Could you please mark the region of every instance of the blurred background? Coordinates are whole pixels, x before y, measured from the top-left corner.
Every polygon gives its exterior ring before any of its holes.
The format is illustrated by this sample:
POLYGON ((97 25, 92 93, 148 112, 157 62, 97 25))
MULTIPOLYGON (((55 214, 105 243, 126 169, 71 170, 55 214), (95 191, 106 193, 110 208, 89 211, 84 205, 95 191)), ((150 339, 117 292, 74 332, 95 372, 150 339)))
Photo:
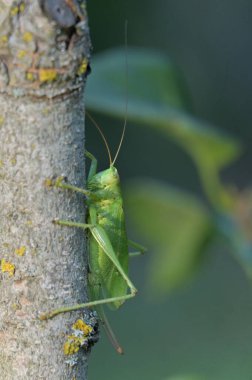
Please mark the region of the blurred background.
MULTIPOLYGON (((189 280, 166 293, 157 291, 149 279, 155 255, 155 244, 150 244, 131 212, 127 210, 129 237, 149 247, 145 257, 136 258, 131 264, 130 276, 140 293, 116 312, 108 312, 109 319, 125 351, 123 357, 116 354, 102 331, 99 343, 93 348, 90 360, 89 380, 127 380, 131 379, 150 380, 252 380, 252 293, 250 283, 244 272, 225 244, 213 244, 205 250, 195 273, 189 280)), ((251 181, 252 145, 251 115, 252 57, 251 46, 252 24, 252 3, 248 0, 190 0, 163 0, 149 1, 97 0, 88 2, 89 19, 94 55, 117 46, 124 46, 125 35, 124 30, 125 20, 128 19, 128 47, 147 48, 165 53, 174 64, 182 77, 188 100, 187 104, 190 114, 202 121, 208 122, 219 130, 231 135, 243 144, 243 155, 221 172, 223 181, 240 190, 248 187, 251 181)), ((207 204, 198 173, 194 163, 187 153, 172 140, 164 139, 160 131, 129 121, 123 146, 116 165, 121 177, 122 185, 125 190, 132 179, 148 177, 166 183, 191 194, 207 204)), ((105 133, 112 149, 116 150, 122 129, 123 120, 113 118, 91 111, 93 115, 105 133)), ((100 169, 106 168, 108 161, 103 142, 94 127, 87 124, 86 148, 99 158, 100 169)), ((92 77, 97 75, 93 66, 92 77)))

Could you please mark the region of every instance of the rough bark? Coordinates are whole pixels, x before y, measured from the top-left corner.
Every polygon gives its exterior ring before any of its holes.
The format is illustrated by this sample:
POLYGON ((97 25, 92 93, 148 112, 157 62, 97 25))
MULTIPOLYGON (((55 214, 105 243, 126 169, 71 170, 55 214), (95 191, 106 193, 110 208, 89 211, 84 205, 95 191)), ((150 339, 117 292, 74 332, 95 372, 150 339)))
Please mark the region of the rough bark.
MULTIPOLYGON (((75 0, 47 1, 32 0, 28 1, 0 1, 0 143, 0 261, 0 380, 49 379, 86 379, 86 369, 87 349, 82 348, 74 355, 67 355, 63 351, 63 345, 72 333, 71 326, 82 313, 66 313, 48 321, 39 321, 39 313, 62 306, 86 301, 86 264, 84 231, 58 226, 51 222, 56 218, 85 221, 84 197, 51 186, 53 177, 63 175, 72 183, 84 188, 84 113, 83 90, 89 58, 90 43, 84 2, 75 0), (57 3, 60 8, 58 13, 51 7, 57 3)), ((87 324, 90 317, 87 311, 84 317, 87 324)))

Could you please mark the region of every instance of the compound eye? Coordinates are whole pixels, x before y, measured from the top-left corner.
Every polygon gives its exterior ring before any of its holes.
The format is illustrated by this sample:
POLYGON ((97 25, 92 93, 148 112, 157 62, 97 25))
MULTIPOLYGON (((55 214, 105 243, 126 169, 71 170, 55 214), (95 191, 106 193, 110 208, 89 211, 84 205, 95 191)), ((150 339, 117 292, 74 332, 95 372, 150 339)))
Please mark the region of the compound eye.
POLYGON ((118 178, 119 177, 117 169, 115 167, 113 174, 114 178, 118 178))

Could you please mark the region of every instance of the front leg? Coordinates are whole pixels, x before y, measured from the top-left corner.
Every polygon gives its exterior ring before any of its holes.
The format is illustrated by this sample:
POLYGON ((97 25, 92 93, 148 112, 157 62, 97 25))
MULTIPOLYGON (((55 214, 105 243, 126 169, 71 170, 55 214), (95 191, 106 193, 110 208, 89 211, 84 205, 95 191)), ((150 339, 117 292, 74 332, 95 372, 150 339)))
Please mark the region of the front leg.
POLYGON ((91 224, 87 224, 73 221, 67 220, 62 220, 54 219, 53 222, 55 224, 63 226, 74 227, 81 228, 85 230, 86 229, 90 229, 94 226, 91 224))
POLYGON ((62 176, 58 177, 57 177, 55 181, 54 186, 60 188, 64 189, 69 190, 80 193, 88 197, 92 197, 92 193, 88 190, 80 188, 70 184, 65 183, 67 182, 62 182, 64 181, 64 177, 62 176))
POLYGON ((80 193, 84 195, 88 198, 93 201, 95 201, 99 200, 99 197, 90 191, 86 189, 80 188, 70 184, 62 181, 64 181, 64 177, 62 176, 58 177, 57 177, 53 185, 54 186, 58 188, 66 189, 67 190, 71 190, 71 191, 80 193))
POLYGON ((97 160, 90 152, 86 151, 85 152, 85 156, 91 160, 91 163, 88 175, 88 181, 96 174, 97 170, 97 160))

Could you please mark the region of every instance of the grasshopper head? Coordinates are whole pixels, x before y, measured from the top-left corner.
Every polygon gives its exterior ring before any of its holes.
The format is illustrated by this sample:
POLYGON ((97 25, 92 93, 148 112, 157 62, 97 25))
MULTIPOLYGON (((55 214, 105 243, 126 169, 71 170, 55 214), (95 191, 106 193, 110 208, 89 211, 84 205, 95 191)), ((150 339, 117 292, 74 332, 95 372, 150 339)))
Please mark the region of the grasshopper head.
POLYGON ((101 172, 101 185, 105 187, 110 187, 119 183, 119 177, 117 169, 112 165, 109 168, 101 172))
POLYGON ((89 187, 95 189, 103 189, 116 187, 119 183, 119 177, 117 169, 112 165, 107 169, 100 172, 99 172, 92 177, 89 181, 89 187))

